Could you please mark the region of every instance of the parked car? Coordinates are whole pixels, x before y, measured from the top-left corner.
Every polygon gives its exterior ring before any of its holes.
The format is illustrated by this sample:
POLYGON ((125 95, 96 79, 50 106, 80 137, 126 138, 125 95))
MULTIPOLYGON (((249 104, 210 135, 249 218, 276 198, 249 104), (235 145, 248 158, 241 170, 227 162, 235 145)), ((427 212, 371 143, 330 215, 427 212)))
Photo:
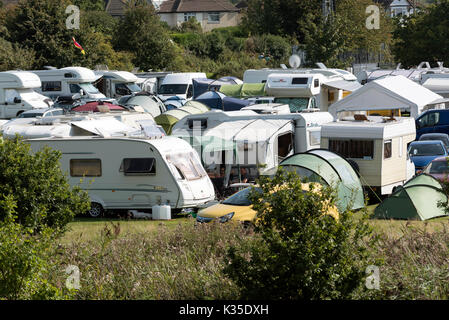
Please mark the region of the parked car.
MULTIPOLYGON (((248 223, 254 222, 257 212, 253 210, 251 201, 248 197, 250 194, 252 188, 256 188, 256 192, 262 192, 262 188, 256 187, 248 187, 237 192, 220 203, 213 205, 199 211, 197 215, 197 222, 210 222, 217 219, 221 224, 229 221, 248 223)), ((336 219, 339 219, 338 207, 332 206, 327 213, 328 214, 336 219)), ((310 192, 310 185, 307 183, 302 183, 303 192, 310 192)), ((319 192, 320 188, 320 185, 316 185, 312 192, 319 192)))
POLYGON ((444 156, 433 159, 424 169, 423 172, 430 175, 436 179, 442 182, 445 181, 449 181, 449 165, 448 158, 444 156))
POLYGON ((422 134, 419 139, 419 141, 438 140, 442 141, 447 150, 449 150, 449 134, 443 133, 425 133, 427 134, 422 134))
POLYGON ((17 117, 19 118, 27 118, 44 117, 60 115, 64 115, 64 110, 61 108, 43 108, 39 109, 35 109, 26 111, 22 113, 17 117))
POLYGON ((444 156, 448 156, 448 152, 444 145, 442 141, 438 140, 431 140, 429 141, 415 141, 410 144, 408 151, 408 153, 415 166, 415 173, 418 171, 422 171, 431 161, 438 157, 444 156))
POLYGON ((416 138, 419 139, 421 135, 428 133, 444 133, 449 134, 449 109, 432 109, 426 111, 419 116, 416 120, 416 138))

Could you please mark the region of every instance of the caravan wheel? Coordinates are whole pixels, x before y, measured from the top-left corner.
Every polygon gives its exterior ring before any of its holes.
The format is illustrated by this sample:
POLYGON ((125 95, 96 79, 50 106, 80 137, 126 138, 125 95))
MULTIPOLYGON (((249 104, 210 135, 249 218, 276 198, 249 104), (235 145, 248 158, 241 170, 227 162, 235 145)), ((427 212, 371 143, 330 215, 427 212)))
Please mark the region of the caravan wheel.
POLYGON ((95 218, 101 217, 103 214, 104 209, 103 208, 101 204, 94 202, 91 203, 91 208, 88 213, 90 217, 95 218))

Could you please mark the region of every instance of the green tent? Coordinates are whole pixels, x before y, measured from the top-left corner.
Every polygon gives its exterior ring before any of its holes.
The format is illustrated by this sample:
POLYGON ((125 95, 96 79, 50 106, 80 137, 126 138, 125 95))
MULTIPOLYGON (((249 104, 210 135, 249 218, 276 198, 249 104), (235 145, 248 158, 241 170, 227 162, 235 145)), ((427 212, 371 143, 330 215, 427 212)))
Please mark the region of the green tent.
POLYGON ((266 96, 265 89, 265 83, 242 83, 244 84, 224 85, 221 86, 219 91, 229 97, 240 98, 266 96))
POLYGON ((210 110, 207 106, 199 102, 188 101, 184 106, 176 109, 169 110, 158 116, 154 119, 157 124, 163 127, 167 135, 170 135, 173 127, 177 122, 186 116, 192 114, 197 114, 206 112, 210 110))
POLYGON ((398 187, 393 194, 377 206, 374 212, 374 218, 387 219, 426 220, 447 215, 444 210, 444 207, 439 206, 440 203, 445 204, 449 201, 443 190, 439 182, 431 176, 426 174, 421 174, 409 180, 403 187, 398 187))
POLYGON ((316 182, 333 187, 337 192, 337 206, 340 210, 344 210, 350 207, 350 209, 359 209, 364 207, 364 197, 362 185, 357 174, 349 163, 342 157, 330 151, 321 149, 314 149, 304 153, 299 153, 289 157, 282 161, 279 166, 287 170, 295 170, 299 176, 303 178, 307 178, 309 182, 316 182))

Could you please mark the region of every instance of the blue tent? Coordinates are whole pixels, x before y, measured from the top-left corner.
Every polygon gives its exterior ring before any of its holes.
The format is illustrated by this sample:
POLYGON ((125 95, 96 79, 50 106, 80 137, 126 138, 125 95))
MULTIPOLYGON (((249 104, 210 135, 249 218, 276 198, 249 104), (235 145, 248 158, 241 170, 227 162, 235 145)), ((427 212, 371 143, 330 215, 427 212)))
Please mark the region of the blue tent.
POLYGON ((235 77, 229 77, 223 77, 216 80, 212 79, 205 79, 201 78, 197 79, 193 79, 193 99, 195 99, 199 96, 208 91, 219 91, 222 85, 237 84, 242 83, 240 82, 242 81, 235 77))
POLYGON ((194 100, 202 103, 206 105, 212 109, 219 109, 225 111, 236 111, 252 103, 251 101, 239 99, 237 98, 227 97, 223 94, 219 92, 213 91, 209 91, 204 93, 194 100))
POLYGON ((252 102, 248 100, 244 100, 236 98, 230 97, 227 97, 223 98, 223 111, 237 111, 244 107, 253 103, 254 102, 252 102))

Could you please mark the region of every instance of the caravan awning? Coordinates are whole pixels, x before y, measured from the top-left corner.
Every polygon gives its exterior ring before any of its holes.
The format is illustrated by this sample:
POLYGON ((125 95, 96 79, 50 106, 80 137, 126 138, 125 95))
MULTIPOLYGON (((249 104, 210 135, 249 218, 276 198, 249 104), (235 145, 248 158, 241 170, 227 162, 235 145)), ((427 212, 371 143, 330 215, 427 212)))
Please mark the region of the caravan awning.
POLYGON ((359 82, 355 81, 337 80, 338 81, 333 81, 325 83, 323 83, 323 85, 331 88, 339 89, 352 92, 362 87, 362 86, 359 82))

